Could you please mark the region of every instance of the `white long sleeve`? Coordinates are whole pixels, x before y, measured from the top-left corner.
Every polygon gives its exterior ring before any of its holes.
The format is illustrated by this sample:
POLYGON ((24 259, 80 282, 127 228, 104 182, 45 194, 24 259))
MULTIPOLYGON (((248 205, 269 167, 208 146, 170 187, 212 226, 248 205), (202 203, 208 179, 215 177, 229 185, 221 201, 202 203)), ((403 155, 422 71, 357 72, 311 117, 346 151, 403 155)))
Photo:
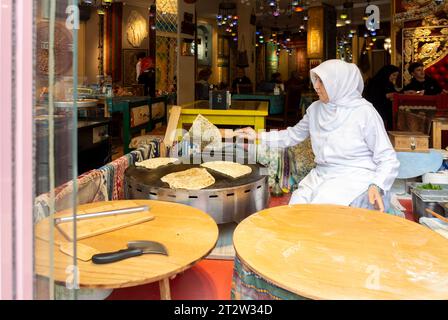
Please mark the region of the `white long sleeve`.
POLYGON ((377 166, 376 173, 373 182, 375 184, 385 191, 389 191, 398 175, 400 165, 395 152, 379 115, 375 112, 374 118, 369 122, 364 131, 364 138, 368 146, 373 153, 373 161, 377 166))
POLYGON ((309 118, 306 113, 304 117, 295 127, 290 127, 285 130, 279 131, 265 132, 261 133, 260 139, 263 144, 274 147, 285 148, 297 145, 307 139, 310 135, 309 130, 309 118))

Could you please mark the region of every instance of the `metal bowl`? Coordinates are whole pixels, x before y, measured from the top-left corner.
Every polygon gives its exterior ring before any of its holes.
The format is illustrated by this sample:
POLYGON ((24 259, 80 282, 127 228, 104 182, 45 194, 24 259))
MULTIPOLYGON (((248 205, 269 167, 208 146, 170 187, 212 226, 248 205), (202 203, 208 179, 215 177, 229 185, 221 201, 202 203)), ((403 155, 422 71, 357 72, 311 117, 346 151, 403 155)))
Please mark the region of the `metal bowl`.
MULTIPOLYGON (((84 108, 97 107, 99 100, 95 99, 83 99, 77 101, 77 107, 80 108, 84 108)), ((54 103, 56 108, 64 108, 69 109, 73 108, 74 104, 74 101, 58 101, 54 103)))

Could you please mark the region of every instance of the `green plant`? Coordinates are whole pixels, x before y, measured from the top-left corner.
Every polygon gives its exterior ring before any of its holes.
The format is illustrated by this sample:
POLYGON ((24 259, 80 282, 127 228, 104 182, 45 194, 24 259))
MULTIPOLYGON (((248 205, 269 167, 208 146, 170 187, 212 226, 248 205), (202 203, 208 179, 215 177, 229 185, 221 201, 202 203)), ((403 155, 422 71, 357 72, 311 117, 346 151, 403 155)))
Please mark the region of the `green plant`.
POLYGON ((434 185, 430 183, 426 184, 418 186, 417 185, 417 189, 430 190, 442 190, 443 188, 439 185, 434 185))

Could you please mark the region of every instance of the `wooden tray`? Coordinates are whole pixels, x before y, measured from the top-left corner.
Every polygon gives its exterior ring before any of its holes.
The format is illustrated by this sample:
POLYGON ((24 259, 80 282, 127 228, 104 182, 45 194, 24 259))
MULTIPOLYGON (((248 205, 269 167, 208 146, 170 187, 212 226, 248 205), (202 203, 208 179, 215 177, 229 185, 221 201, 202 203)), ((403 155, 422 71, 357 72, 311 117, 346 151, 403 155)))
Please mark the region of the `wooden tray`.
MULTIPOLYGON (((153 220, 155 217, 150 211, 131 214, 127 214, 83 220, 77 222, 77 241, 120 229, 135 225, 153 220)), ((73 231, 73 222, 65 222, 55 226, 54 239, 55 243, 60 244, 74 240, 73 231)), ((85 214, 112 210, 116 210, 133 207, 138 207, 139 205, 132 201, 118 202, 120 203, 114 202, 109 204, 107 203, 103 206, 86 210, 79 210, 78 216, 85 214)), ((43 240, 49 241, 50 237, 50 219, 46 219, 40 223, 36 229, 36 236, 43 240)), ((57 215, 58 218, 72 216, 71 210, 66 210, 57 215)))

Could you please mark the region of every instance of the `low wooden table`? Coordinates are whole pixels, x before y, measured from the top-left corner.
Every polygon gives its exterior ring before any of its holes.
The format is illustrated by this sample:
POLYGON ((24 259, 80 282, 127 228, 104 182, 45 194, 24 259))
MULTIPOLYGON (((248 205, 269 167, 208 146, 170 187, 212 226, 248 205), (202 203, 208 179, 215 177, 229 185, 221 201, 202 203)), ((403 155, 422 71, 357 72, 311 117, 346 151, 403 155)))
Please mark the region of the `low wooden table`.
MULTIPOLYGON (((102 289, 115 289, 142 285, 158 281, 160 286, 161 298, 167 300, 171 298, 169 280, 178 274, 188 269, 208 255, 216 245, 218 237, 218 227, 212 218, 207 214, 197 209, 180 204, 154 201, 138 200, 94 203, 80 206, 79 210, 92 210, 104 211, 105 206, 112 205, 114 209, 128 208, 136 204, 140 206, 147 205, 151 208, 150 212, 155 216, 155 220, 78 241, 102 252, 111 252, 126 248, 129 241, 145 240, 156 241, 164 244, 169 252, 169 256, 149 254, 106 265, 97 265, 90 262, 77 261, 80 277, 79 288, 102 289)), ((36 274, 49 278, 50 255, 50 247, 49 242, 36 239, 35 256, 36 274)), ((55 245, 54 252, 54 267, 53 274, 55 282, 64 286, 68 277, 67 268, 73 264, 73 258, 64 254, 55 245)), ((35 227, 45 226, 45 219, 35 227)), ((59 232, 56 228, 54 232, 59 232)))
POLYGON ((214 110, 209 108, 209 101, 196 101, 196 102, 182 106, 181 114, 178 124, 178 129, 183 129, 184 124, 192 124, 198 115, 200 114, 207 118, 212 123, 218 126, 221 125, 252 126, 257 131, 265 129, 266 118, 269 113, 269 102, 265 101, 233 101, 230 109, 226 110, 214 110))
POLYGON ((442 131, 444 130, 448 130, 448 118, 436 118, 432 120, 432 126, 433 124, 432 131, 432 147, 435 149, 442 149, 442 131))
MULTIPOLYGON (((239 261, 251 272, 247 277, 254 279, 254 274, 266 281, 266 288, 258 288, 258 293, 271 290, 274 297, 281 290, 285 290, 295 297, 313 299, 448 299, 448 240, 436 233, 416 223, 394 216, 374 211, 339 206, 319 205, 297 205, 269 209, 258 213, 244 220, 237 228, 234 235, 234 243, 239 261), (272 284, 278 287, 275 292, 272 284)), ((234 287, 245 288, 233 295, 243 299, 249 287, 238 280, 234 287)))

